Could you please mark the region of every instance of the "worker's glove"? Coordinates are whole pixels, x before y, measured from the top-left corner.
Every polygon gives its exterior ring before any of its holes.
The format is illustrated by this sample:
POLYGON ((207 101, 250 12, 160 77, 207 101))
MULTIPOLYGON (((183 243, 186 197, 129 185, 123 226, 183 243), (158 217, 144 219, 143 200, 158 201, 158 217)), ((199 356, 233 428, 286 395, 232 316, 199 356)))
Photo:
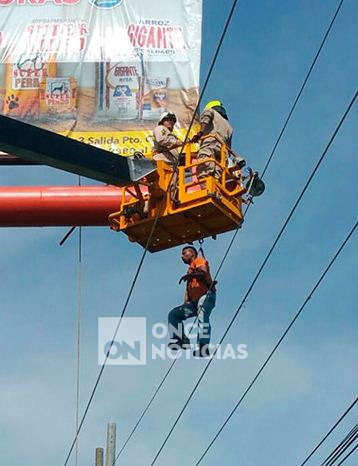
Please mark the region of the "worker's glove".
POLYGON ((203 133, 204 132, 200 131, 195 135, 194 135, 190 142, 192 143, 196 143, 200 140, 203 135, 203 133))
POLYGON ((182 277, 181 278, 179 282, 180 285, 182 281, 189 281, 195 278, 196 278, 200 279, 205 277, 205 272, 201 270, 195 269, 189 274, 187 274, 182 277))
POLYGON ((183 281, 186 282, 190 279, 191 275, 189 274, 185 274, 187 275, 184 275, 180 278, 179 283, 180 285, 183 281))

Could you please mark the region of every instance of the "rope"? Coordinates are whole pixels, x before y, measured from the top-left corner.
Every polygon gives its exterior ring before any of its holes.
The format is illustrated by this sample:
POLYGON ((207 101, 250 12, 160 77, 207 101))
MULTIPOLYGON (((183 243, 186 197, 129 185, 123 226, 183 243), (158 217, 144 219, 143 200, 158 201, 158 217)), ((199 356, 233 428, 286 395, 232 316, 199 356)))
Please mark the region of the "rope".
MULTIPOLYGON (((76 382, 76 433, 78 430, 79 422, 80 400, 80 359, 81 327, 81 312, 82 282, 82 227, 79 227, 78 246, 78 255, 77 278, 77 359, 76 382)), ((80 437, 76 436, 76 466, 80 465, 79 464, 79 438, 80 437)))
MULTIPOLYGON (((78 430, 79 422, 80 400, 80 360, 81 326, 81 309, 82 287, 82 227, 79 227, 78 244, 78 252, 77 275, 77 356, 76 379, 76 433, 78 430)), ((76 459, 76 466, 80 465, 79 464, 79 438, 76 434, 76 453, 75 451, 76 459)), ((81 178, 82 177, 78 176, 78 185, 81 186, 81 178)))

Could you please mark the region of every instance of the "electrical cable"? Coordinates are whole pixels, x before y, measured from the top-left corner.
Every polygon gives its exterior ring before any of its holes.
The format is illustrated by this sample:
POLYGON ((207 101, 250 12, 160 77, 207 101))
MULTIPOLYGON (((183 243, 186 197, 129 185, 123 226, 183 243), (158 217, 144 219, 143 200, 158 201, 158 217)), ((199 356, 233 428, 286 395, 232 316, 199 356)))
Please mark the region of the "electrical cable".
POLYGON ((299 466, 304 466, 309 460, 325 441, 341 422, 348 414, 351 411, 358 401, 358 398, 356 398, 341 416, 332 427, 325 435, 322 439, 313 449, 299 466))
MULTIPOLYGON (((164 196, 155 218, 143 252, 135 273, 124 305, 112 340, 109 345, 104 362, 100 370, 85 409, 75 436, 65 460, 64 466, 67 466, 78 436, 81 430, 99 383, 101 379, 110 352, 119 329, 120 324, 128 306, 131 297, 149 247, 161 214, 162 208, 161 206, 165 206, 165 196, 164 196)), ((235 10, 238 0, 234 0, 227 19, 217 47, 210 67, 201 92, 189 127, 185 136, 184 143, 188 140, 189 134, 196 117, 201 101, 209 81, 215 65, 229 26, 235 10)), ((174 175, 175 170, 179 164, 179 160, 174 168, 173 173, 170 179, 166 194, 169 192, 174 175)), ((181 153, 182 155, 183 147, 181 153)))
POLYGON ((319 168, 342 125, 350 111, 358 95, 358 89, 354 95, 329 140, 323 152, 310 175, 282 227, 260 267, 240 304, 230 322, 213 354, 212 359, 209 360, 180 412, 174 423, 170 429, 160 448, 156 454, 151 464, 153 466, 160 454, 172 433, 193 396, 196 391, 215 356, 217 351, 233 324, 256 283, 270 257, 281 237, 303 197, 311 182, 319 168))
MULTIPOLYGON (((292 105, 288 115, 275 142, 264 168, 261 177, 262 179, 268 168, 289 122, 300 99, 304 89, 314 68, 331 30, 344 0, 341 0, 329 25, 326 31, 314 58, 306 75, 298 93, 292 105)), ((175 359, 164 376, 160 383, 155 390, 151 398, 142 412, 124 443, 117 456, 115 462, 122 453, 135 432, 139 425, 171 371, 177 359, 175 359)), ((238 233, 241 228, 237 228, 234 233, 233 237, 232 237, 214 278, 216 280, 230 251, 238 233)), ((245 209, 243 216, 244 219, 251 204, 249 204, 245 209)), ((194 120, 191 121, 190 128, 192 125, 194 120)))
POLYGON ((343 464, 348 457, 350 457, 351 454, 357 449, 358 445, 358 443, 343 459, 337 466, 339 466, 343 464))
POLYGON ((333 466, 355 441, 358 437, 358 423, 345 437, 331 453, 321 465, 322 466, 333 466))
POLYGON ((315 65, 322 50, 332 28, 338 14, 342 6, 344 0, 341 0, 329 25, 327 29, 320 45, 312 63, 310 67, 299 91, 296 97, 292 107, 287 117, 276 141, 271 152, 269 157, 262 172, 261 177, 263 177, 267 170, 276 151, 277 147, 288 124, 299 100, 307 83, 315 65))
POLYGON ((199 465, 211 448, 240 405, 256 382, 259 377, 264 370, 286 336, 312 297, 319 287, 326 275, 337 259, 354 233, 358 225, 358 220, 356 222, 344 240, 333 257, 308 295, 290 323, 283 333, 265 361, 261 366, 259 370, 246 389, 241 397, 223 423, 199 459, 195 464, 195 466, 199 465))

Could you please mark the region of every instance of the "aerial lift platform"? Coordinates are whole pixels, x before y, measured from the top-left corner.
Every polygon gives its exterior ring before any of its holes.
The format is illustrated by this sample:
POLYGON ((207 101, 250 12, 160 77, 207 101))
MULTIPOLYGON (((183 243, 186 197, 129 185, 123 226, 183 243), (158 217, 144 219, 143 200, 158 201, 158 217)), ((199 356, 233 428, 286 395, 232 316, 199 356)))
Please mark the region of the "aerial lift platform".
MULTIPOLYGON (((0 150, 34 163, 44 164, 109 184, 101 189, 113 190, 113 185, 118 187, 118 209, 108 215, 108 223, 112 230, 124 232, 130 240, 148 248, 149 252, 156 252, 207 237, 214 237, 221 233, 240 228, 243 222, 242 204, 249 201, 242 196, 258 195, 263 192, 264 185, 255 172, 251 172, 245 178, 236 160, 229 157, 229 153, 233 154, 233 150, 222 144, 220 160, 213 159, 197 160, 197 146, 188 143, 183 150, 183 160, 175 170, 163 160, 155 162, 139 153, 129 157, 124 157, 0 115, 0 150), (218 176, 197 177, 198 166, 209 162, 216 165, 218 176)), ((83 225, 85 216, 81 216, 81 202, 74 195, 70 205, 66 207, 68 216, 62 215, 58 224, 62 226, 68 220, 68 226, 76 226, 76 215, 83 220, 77 224, 83 225), (72 203, 74 207, 72 214, 71 207, 72 203)), ((11 193, 4 188, 0 192, 0 214, 3 206, 10 205, 16 193, 12 187, 11 193)), ((33 209, 33 218, 36 218, 36 209, 42 208, 46 198, 39 197, 30 202, 28 209, 33 209)), ((41 216, 41 226, 56 226, 56 213, 41 216)), ((28 210, 23 223, 19 217, 16 226, 31 226, 31 215, 28 210)), ((51 203, 58 208, 65 201, 63 191, 62 198, 55 203, 56 194, 52 193, 51 203)), ((7 222, 6 216, 1 215, 0 226, 11 226, 11 222, 7 222)), ((21 196, 18 200, 18 216, 21 216, 21 196)), ((83 191, 88 192, 91 188, 83 186, 83 191)), ((111 209, 115 202, 111 194, 111 209)), ((76 187, 79 196, 82 187, 76 187)), ((91 209, 87 202, 86 209, 91 209)))

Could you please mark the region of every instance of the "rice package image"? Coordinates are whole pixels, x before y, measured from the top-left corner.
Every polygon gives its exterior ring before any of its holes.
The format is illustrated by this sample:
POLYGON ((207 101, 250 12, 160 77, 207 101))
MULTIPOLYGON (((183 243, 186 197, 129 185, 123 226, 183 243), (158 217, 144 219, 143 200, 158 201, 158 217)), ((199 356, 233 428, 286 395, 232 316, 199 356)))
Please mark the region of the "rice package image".
POLYGON ((158 121, 160 115, 168 109, 168 88, 169 78, 160 77, 156 78, 148 78, 150 77, 144 79, 143 94, 141 98, 142 118, 146 120, 158 121))
POLYGON ((141 84, 142 80, 140 66, 135 63, 126 62, 115 63, 107 62, 98 64, 97 79, 97 91, 98 109, 102 115, 120 119, 121 120, 138 120, 140 117, 141 84))
POLYGON ((120 120, 140 120, 157 121, 161 114, 167 109, 168 93, 168 86, 169 78, 162 77, 154 78, 145 76, 146 69, 144 64, 139 62, 98 63, 97 74, 97 100, 99 115, 101 115, 120 120))

